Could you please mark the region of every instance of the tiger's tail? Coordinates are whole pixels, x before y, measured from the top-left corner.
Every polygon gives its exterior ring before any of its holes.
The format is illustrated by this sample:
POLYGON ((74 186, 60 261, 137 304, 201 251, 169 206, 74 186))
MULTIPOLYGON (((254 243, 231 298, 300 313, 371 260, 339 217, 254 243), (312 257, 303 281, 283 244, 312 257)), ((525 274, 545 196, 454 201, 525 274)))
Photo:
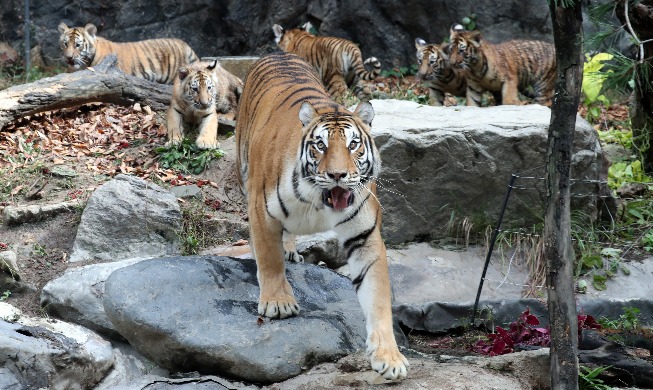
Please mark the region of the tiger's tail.
POLYGON ((357 66, 355 70, 356 74, 360 79, 365 81, 369 81, 373 80, 380 75, 381 71, 381 64, 379 60, 374 57, 370 57, 364 61, 362 65, 357 66), (372 66, 372 71, 367 71, 366 66, 372 66))

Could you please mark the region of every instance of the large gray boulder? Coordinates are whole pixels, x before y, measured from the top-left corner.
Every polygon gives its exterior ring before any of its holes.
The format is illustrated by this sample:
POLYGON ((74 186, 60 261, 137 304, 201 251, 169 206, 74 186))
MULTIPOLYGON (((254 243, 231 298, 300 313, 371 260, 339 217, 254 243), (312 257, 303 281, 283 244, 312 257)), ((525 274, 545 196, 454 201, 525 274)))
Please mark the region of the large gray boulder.
POLYGON ((302 310, 299 316, 282 320, 259 319, 257 313, 258 289, 255 261, 209 256, 190 256, 146 260, 113 272, 105 283, 104 308, 115 329, 142 354, 163 367, 175 372, 198 371, 203 374, 214 374, 259 383, 268 383, 287 379, 320 362, 331 361, 364 347, 366 334, 363 315, 350 281, 330 270, 309 264, 287 264, 287 275, 302 310))
MULTIPOLYGON (((433 107, 402 100, 372 100, 372 104, 376 113, 373 124, 373 137, 383 159, 379 185, 379 198, 384 209, 383 234, 387 244, 428 240, 452 234, 454 230, 462 231, 461 223, 466 219, 480 233, 488 226, 495 226, 512 174, 519 175, 504 217, 504 227, 529 228, 543 220, 546 196, 544 179, 550 109, 541 105, 481 107, 433 107)), ((577 181, 572 184, 572 210, 579 211, 592 218, 596 218, 600 191, 606 188, 606 184, 599 185, 603 170, 602 152, 595 130, 583 119, 578 116, 574 138, 571 177, 577 181)))
POLYGON ((108 373, 115 361, 110 343, 94 333, 80 326, 55 320, 24 317, 8 304, 0 302, 0 355, 0 389, 39 389, 44 388, 56 390, 81 389, 91 389, 108 373), (12 322, 5 321, 9 316, 12 322))
POLYGON ((105 314, 102 300, 104 293, 104 283, 111 273, 117 269, 131 265, 142 260, 132 259, 106 263, 94 264, 81 267, 70 268, 62 275, 55 279, 48 282, 42 289, 40 300, 41 305, 47 313, 69 322, 76 323, 103 334, 112 337, 120 337, 105 314))
POLYGON ((71 262, 90 260, 115 261, 136 258, 148 258, 180 254, 180 241, 178 235, 182 218, 179 205, 175 196, 170 192, 157 185, 134 176, 120 174, 97 189, 89 199, 82 215, 70 258, 71 262))

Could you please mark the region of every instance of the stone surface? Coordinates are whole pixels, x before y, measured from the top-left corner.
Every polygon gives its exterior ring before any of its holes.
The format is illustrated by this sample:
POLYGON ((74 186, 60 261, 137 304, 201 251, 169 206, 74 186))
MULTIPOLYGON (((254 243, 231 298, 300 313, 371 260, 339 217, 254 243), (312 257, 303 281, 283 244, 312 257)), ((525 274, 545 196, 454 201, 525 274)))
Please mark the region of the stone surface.
POLYGON ((4 389, 46 388, 55 390, 82 389, 92 388, 103 378, 113 365, 113 353, 110 343, 92 332, 80 326, 54 320, 21 317, 15 322, 11 323, 0 320, 0 386, 4 389))
POLYGON ((71 262, 94 259, 105 261, 114 261, 135 258, 147 258, 179 254, 180 250, 178 232, 181 225, 181 213, 175 195, 159 186, 136 177, 121 174, 101 186, 92 194, 82 215, 70 258, 71 262))
POLYGON ((316 264, 323 262, 331 269, 336 269, 346 264, 346 258, 339 253, 339 243, 337 234, 331 231, 311 235, 297 236, 296 245, 298 253, 304 257, 304 261, 311 264, 316 264))
POLYGON ((41 305, 49 314, 64 320, 82 325, 105 335, 113 337, 121 337, 105 314, 102 300, 104 293, 105 281, 113 271, 136 263, 141 260, 135 259, 105 263, 95 264, 74 268, 70 268, 61 276, 47 283, 42 289, 40 301, 41 305))
POLYGON ((468 390, 521 390, 546 389, 550 387, 549 372, 549 352, 547 348, 536 351, 521 352, 494 358, 479 357, 447 358, 443 356, 438 359, 408 352, 407 357, 411 363, 408 376, 405 380, 388 384, 376 373, 366 369, 366 357, 361 353, 348 356, 335 363, 326 363, 313 368, 304 375, 263 388, 273 390, 338 389, 367 389, 390 388, 400 390, 426 389, 441 390, 463 389, 468 390))
MULTIPOLYGON (((386 243, 390 244, 412 241, 425 241, 449 235, 466 221, 479 231, 484 231, 486 226, 495 227, 512 173, 524 177, 517 180, 504 216, 503 228, 524 228, 541 222, 544 211, 545 191, 544 174, 550 109, 541 105, 484 107, 430 107, 408 101, 390 100, 371 100, 376 114, 372 131, 383 162, 378 193, 384 210, 383 233, 386 243)), ((597 181, 601 179, 602 153, 596 132, 584 119, 577 117, 571 179, 597 181)), ((598 183, 572 183, 572 209, 597 218, 598 183)))
POLYGON ((332 360, 364 347, 366 337, 364 319, 357 298, 349 280, 327 269, 307 264, 287 264, 287 275, 302 311, 299 316, 281 320, 258 320, 257 314, 258 288, 255 261, 205 256, 190 256, 146 260, 113 272, 105 284, 104 308, 115 328, 143 355, 171 371, 198 371, 205 374, 217 374, 252 382, 267 383, 283 380, 299 374, 308 367, 323 361, 332 360))
POLYGON ((178 198, 186 198, 201 197, 201 190, 195 183, 190 185, 176 186, 170 188, 170 192, 178 198))
POLYGON ((18 225, 24 223, 29 223, 46 220, 52 218, 57 215, 66 212, 72 212, 79 208, 84 207, 84 202, 76 200, 52 204, 37 205, 39 204, 24 206, 6 206, 3 211, 3 223, 9 226, 18 225))

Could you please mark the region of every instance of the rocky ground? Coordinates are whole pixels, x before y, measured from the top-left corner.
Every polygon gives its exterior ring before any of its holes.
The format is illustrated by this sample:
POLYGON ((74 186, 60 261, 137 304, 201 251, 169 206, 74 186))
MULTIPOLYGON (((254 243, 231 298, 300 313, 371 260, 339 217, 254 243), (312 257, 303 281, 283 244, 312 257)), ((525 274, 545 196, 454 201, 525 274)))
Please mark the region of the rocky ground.
MULTIPOLYGON (((0 185, 0 208, 69 201, 79 202, 79 207, 48 220, 27 223, 14 226, 0 225, 0 250, 8 248, 18 253, 22 280, 27 286, 23 292, 13 291, 3 300, 21 309, 28 316, 41 317, 46 315, 39 302, 39 294, 42 287, 70 267, 78 267, 89 263, 69 263, 68 259, 85 201, 96 188, 118 173, 126 173, 138 176, 169 188, 196 185, 199 189, 199 195, 181 200, 186 223, 182 239, 187 242, 190 237, 197 242, 186 247, 187 254, 220 244, 243 243, 233 236, 214 238, 208 230, 206 221, 220 219, 242 224, 246 220, 243 201, 233 171, 224 168, 233 166, 234 150, 225 148, 225 157, 210 162, 206 170, 199 174, 187 174, 174 167, 165 166, 157 149, 163 146, 165 139, 164 119, 160 115, 138 107, 128 108, 106 105, 86 105, 80 107, 40 114, 4 129, 0 134, 0 171, 3 179, 0 185)), ((417 351, 429 354, 437 351, 438 355, 461 356, 473 355, 468 347, 481 334, 447 335, 440 337, 416 333, 410 335, 411 347, 417 351)), ((393 98, 400 94, 425 97, 424 90, 416 86, 412 78, 389 78, 377 84, 378 90, 393 98)), ((359 374, 353 374, 350 382, 344 381, 344 385, 367 383, 359 374)), ((229 129, 223 129, 220 135, 223 145, 234 145, 226 139, 231 136, 229 129)), ((612 110, 614 119, 621 117, 626 111, 623 106, 612 110)), ((455 104, 457 100, 450 98, 447 103, 455 104)))

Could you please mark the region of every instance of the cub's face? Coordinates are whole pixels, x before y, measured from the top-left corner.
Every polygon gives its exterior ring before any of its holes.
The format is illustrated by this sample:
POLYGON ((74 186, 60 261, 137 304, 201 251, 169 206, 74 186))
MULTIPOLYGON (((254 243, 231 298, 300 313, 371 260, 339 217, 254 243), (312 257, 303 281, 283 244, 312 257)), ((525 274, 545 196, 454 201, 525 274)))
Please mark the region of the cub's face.
POLYGON ((80 27, 68 28, 62 21, 58 27, 60 34, 60 45, 62 49, 65 60, 69 67, 76 69, 87 67, 92 63, 96 50, 95 45, 97 28, 92 24, 88 24, 84 27, 80 27))
POLYGON ((304 102, 300 110, 300 119, 304 126, 303 130, 304 134, 300 154, 302 166, 302 176, 313 185, 313 196, 320 197, 324 205, 338 211, 344 210, 354 202, 356 198, 365 196, 366 189, 365 184, 374 179, 380 170, 380 160, 376 149, 370 136, 370 127, 374 114, 372 107, 369 103, 360 103, 354 114, 341 112, 319 115, 309 103, 304 102))
POLYGON ((204 110, 212 107, 215 103, 217 91, 213 75, 218 62, 214 61, 209 64, 204 63, 194 64, 190 66, 180 68, 178 76, 182 83, 182 98, 192 107, 199 110, 204 110))
POLYGON ((450 62, 455 66, 461 68, 469 68, 479 63, 481 59, 479 53, 482 39, 479 31, 467 31, 451 30, 450 40, 451 42, 451 47, 450 62))
POLYGON ((448 57, 439 45, 427 44, 424 40, 417 38, 415 42, 417 52, 416 52, 418 67, 417 75, 420 80, 431 80, 442 74, 449 65, 448 62, 448 57))

